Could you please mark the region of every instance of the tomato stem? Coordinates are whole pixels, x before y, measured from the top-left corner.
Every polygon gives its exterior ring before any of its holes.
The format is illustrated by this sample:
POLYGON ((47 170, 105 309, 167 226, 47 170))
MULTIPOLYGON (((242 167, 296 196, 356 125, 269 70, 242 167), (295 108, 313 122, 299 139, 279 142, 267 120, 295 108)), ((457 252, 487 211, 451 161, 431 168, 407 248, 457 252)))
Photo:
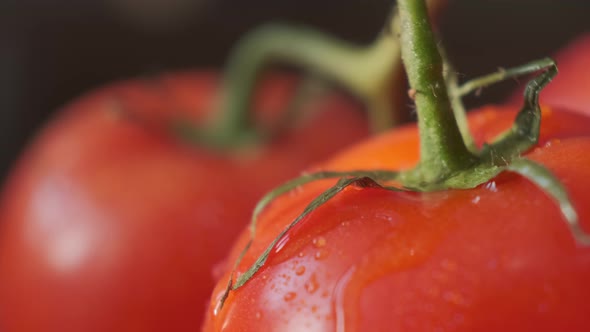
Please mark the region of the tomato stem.
MULTIPOLYGON (((257 81, 261 73, 268 65, 278 63, 291 65, 306 71, 314 77, 339 85, 364 102, 368 110, 370 127, 373 132, 380 132, 390 128, 399 121, 396 117, 395 107, 403 104, 402 93, 392 94, 395 84, 400 84, 403 78, 399 42, 396 34, 392 32, 395 18, 383 30, 377 39, 368 46, 354 45, 309 28, 288 26, 280 24, 267 24, 252 31, 242 38, 230 55, 225 70, 223 90, 219 97, 221 110, 211 124, 205 128, 193 128, 189 125, 183 127, 181 133, 190 140, 218 147, 230 147, 267 138, 276 130, 257 127, 253 120, 250 110, 257 81)), ((291 106, 297 107, 297 97, 295 101, 291 106)))
POLYGON ((428 18, 428 14, 425 0, 398 0, 401 23, 401 49, 403 62, 406 70, 411 88, 416 91, 415 102, 417 108, 418 124, 420 136, 420 163, 415 174, 422 180, 428 182, 434 182, 458 170, 464 169, 473 163, 474 157, 467 148, 460 133, 451 105, 443 75, 443 62, 436 43, 428 18))
MULTIPOLYGON (((179 132, 191 141, 220 148, 231 148, 263 140, 277 132, 277 128, 259 128, 252 120, 250 109, 256 84, 261 72, 270 64, 278 63, 292 65, 304 70, 313 77, 323 80, 325 85, 336 85, 343 88, 362 101, 367 109, 371 131, 377 133, 388 129, 403 120, 403 109, 405 102, 403 67, 400 52, 398 11, 392 6, 391 16, 374 42, 366 46, 351 44, 309 28, 288 26, 274 23, 265 25, 252 31, 239 41, 230 56, 226 65, 223 90, 219 97, 221 110, 211 124, 204 128, 195 128, 183 122, 179 132)), ((435 16, 444 6, 446 0, 428 0, 430 13, 435 16)), ((300 99, 310 99, 308 95, 301 96, 296 94, 294 101, 286 107, 287 111, 292 111, 301 106, 300 99)), ((294 112, 285 112, 285 120, 294 112)))
POLYGON ((401 60, 399 56, 399 44, 395 36, 389 33, 382 33, 376 41, 367 47, 350 44, 309 28, 287 26, 279 24, 268 24, 257 29, 246 35, 238 44, 228 61, 226 69, 224 100, 224 114, 218 121, 223 130, 235 130, 248 123, 248 107, 251 103, 253 93, 259 74, 266 65, 273 63, 289 64, 308 71, 321 78, 337 83, 365 102, 369 110, 369 115, 372 129, 377 132, 390 128, 394 121, 390 98, 391 78, 396 76, 391 73, 401 69, 401 60))
POLYGON ((590 245, 590 236, 580 227, 578 216, 565 188, 553 174, 543 166, 521 156, 538 142, 541 116, 538 99, 540 91, 557 73, 557 67, 552 59, 546 58, 518 67, 501 71, 459 86, 450 64, 443 58, 435 42, 428 20, 425 0, 398 0, 401 21, 402 39, 401 48, 403 61, 412 87, 416 93, 415 98, 418 114, 418 125, 421 148, 420 162, 414 170, 400 172, 387 170, 323 171, 304 175, 272 190, 260 200, 254 211, 250 226, 251 238, 236 261, 226 288, 215 309, 216 314, 221 309, 230 292, 244 286, 265 263, 276 244, 294 227, 309 214, 331 199, 345 188, 352 185, 363 187, 370 186, 391 190, 432 191, 436 190, 473 188, 506 171, 515 172, 527 178, 542 189, 556 201, 575 238, 580 244, 590 245), (467 129, 467 123, 460 97, 473 90, 506 78, 542 70, 540 74, 529 81, 524 94, 524 103, 512 127, 499 136, 497 140, 477 150, 467 129), (242 259, 254 241, 258 216, 269 203, 277 197, 297 187, 310 182, 335 177, 341 178, 338 182, 318 196, 285 228, 279 233, 250 267, 234 279, 234 275, 242 259), (380 183, 391 183, 400 184, 402 188, 386 187, 380 183))

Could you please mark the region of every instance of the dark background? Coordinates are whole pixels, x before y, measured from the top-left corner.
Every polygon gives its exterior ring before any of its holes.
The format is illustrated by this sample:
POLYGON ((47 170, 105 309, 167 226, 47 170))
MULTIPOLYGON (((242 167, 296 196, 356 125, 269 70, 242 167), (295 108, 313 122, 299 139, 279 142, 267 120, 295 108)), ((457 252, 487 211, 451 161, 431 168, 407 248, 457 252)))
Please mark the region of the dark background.
MULTIPOLYGON (((102 2, 86 0, 0 0, 0 179, 34 133, 60 105, 93 88, 115 80, 163 70, 221 66, 232 45, 242 33, 263 22, 280 20, 306 24, 358 43, 368 43, 386 20, 392 0, 107 0, 102 2)), ((441 32, 450 56, 459 71, 467 78, 493 71, 499 66, 510 66, 551 54, 575 35, 590 30, 590 0, 449 0, 449 5, 441 20, 441 32)), ((482 97, 469 99, 467 104, 474 105, 501 99, 515 86, 513 81, 487 90, 482 97)))

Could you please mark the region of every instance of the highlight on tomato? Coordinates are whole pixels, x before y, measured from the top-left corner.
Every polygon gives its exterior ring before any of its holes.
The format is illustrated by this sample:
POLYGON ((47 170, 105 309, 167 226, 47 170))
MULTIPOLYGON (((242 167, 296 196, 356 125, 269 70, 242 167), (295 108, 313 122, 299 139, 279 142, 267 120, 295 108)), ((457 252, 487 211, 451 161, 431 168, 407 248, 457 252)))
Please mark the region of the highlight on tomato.
POLYGON ((418 124, 401 127, 358 144, 269 192, 257 205, 250 224, 235 243, 210 302, 203 331, 586 331, 590 325, 586 302, 590 292, 590 207, 586 203, 590 188, 590 118, 575 112, 539 105, 539 96, 558 72, 553 59, 544 59, 460 85, 444 71, 445 65, 428 23, 425 0, 399 0, 391 18, 400 19, 402 56, 417 109, 418 124), (538 74, 527 84, 520 107, 491 105, 464 115, 459 97, 502 78, 534 72, 538 74))

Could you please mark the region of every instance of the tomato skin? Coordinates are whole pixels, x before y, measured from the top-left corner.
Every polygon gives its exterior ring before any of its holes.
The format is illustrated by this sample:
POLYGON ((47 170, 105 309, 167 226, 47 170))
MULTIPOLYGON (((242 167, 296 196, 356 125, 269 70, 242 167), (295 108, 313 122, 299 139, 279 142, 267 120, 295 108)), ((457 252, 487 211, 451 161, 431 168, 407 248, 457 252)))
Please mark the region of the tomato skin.
MULTIPOLYGON (((577 247, 556 204, 543 192, 527 180, 515 174, 505 173, 473 190, 451 190, 428 193, 394 192, 379 188, 349 187, 309 215, 277 244, 266 263, 250 281, 229 295, 222 310, 216 314, 214 309, 227 283, 229 272, 220 280, 214 291, 204 331, 556 331, 587 331, 590 320, 585 302, 590 294, 590 248, 577 247)), ((577 209, 584 229, 590 230, 590 206, 586 205, 590 186, 590 139, 590 118, 560 110, 544 110, 539 146, 526 155, 552 170, 566 187, 577 209)), ((416 127, 408 126, 359 144, 317 167, 325 170, 409 168, 418 161, 418 140, 416 127)), ((309 184, 274 201, 260 216, 255 240, 238 269, 238 273, 244 272, 280 231, 297 216, 310 201, 334 182, 326 180, 309 184)), ((490 108, 470 114, 470 125, 479 143, 496 135, 513 120, 515 112, 490 108)), ((244 232, 236 243, 228 261, 234 261, 247 241, 248 233, 244 232)))
POLYGON ((541 95, 541 101, 549 105, 565 108, 589 114, 590 106, 590 72, 590 33, 575 39, 564 48, 557 53, 556 58, 560 72, 553 81, 541 95))
MULTIPOLYGON (((179 115, 202 122, 207 115, 205 110, 214 109, 219 78, 212 72, 166 74, 158 78, 124 82, 92 93, 67 106, 45 129, 25 153, 14 169, 3 189, 0 201, 0 331, 196 331, 201 324, 207 301, 214 283, 212 276, 214 265, 226 255, 228 245, 247 221, 254 205, 261 195, 284 180, 297 175, 307 165, 367 135, 365 116, 346 101, 335 96, 325 98, 307 108, 319 112, 303 120, 292 130, 265 146, 226 154, 180 143, 164 131, 161 122, 179 115)), ((293 86, 287 77, 270 78, 257 100, 257 110, 272 112, 283 107, 293 86)))

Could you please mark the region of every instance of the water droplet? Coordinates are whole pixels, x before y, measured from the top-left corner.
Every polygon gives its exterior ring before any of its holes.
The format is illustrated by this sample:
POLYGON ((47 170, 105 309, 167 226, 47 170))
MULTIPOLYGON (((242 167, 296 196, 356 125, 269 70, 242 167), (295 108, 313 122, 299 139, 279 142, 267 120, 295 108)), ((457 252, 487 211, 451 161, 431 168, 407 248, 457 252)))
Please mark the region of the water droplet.
POLYGON ((479 202, 481 198, 479 195, 475 197, 474 197, 471 202, 474 204, 480 203, 479 202))
POLYGON ((262 313, 258 311, 255 313, 255 318, 258 319, 260 319, 262 317, 262 313))
POLYGON ((226 293, 224 292, 220 292, 217 296, 216 302, 217 302, 213 311, 213 315, 217 317, 222 307, 223 302, 223 298, 226 293))
POLYGON ((295 269, 295 274, 300 276, 300 275, 304 274, 305 270, 306 270, 305 266, 301 266, 303 265, 299 266, 295 269))
POLYGON ((314 258, 317 260, 321 260, 327 257, 328 256, 328 252, 327 250, 322 248, 323 249, 319 249, 314 255, 314 258))
POLYGON ((305 255, 303 251, 298 253, 298 257, 304 257, 304 255, 305 255))
POLYGON ((544 146, 545 148, 550 147, 554 145, 557 145, 561 143, 561 140, 559 139, 553 139, 551 140, 546 142, 544 146))
POLYGON ((321 248, 325 246, 326 244, 326 239, 324 237, 320 236, 318 237, 313 239, 312 241, 313 245, 317 248, 321 248))
POLYGON ((308 281, 309 282, 306 282, 304 286, 307 291, 311 294, 313 294, 319 287, 315 274, 312 274, 312 275, 308 281))
POLYGON ((489 190, 489 191, 496 192, 497 192, 496 182, 495 181, 492 181, 488 182, 485 186, 485 188, 489 190))
POLYGON ((285 294, 283 298, 284 298, 285 301, 290 301, 296 298, 297 294, 294 292, 289 292, 285 294))
POLYGON ((289 240, 289 236, 287 235, 284 236, 284 237, 279 240, 275 247, 274 252, 276 253, 280 252, 285 245, 286 245, 289 240))

